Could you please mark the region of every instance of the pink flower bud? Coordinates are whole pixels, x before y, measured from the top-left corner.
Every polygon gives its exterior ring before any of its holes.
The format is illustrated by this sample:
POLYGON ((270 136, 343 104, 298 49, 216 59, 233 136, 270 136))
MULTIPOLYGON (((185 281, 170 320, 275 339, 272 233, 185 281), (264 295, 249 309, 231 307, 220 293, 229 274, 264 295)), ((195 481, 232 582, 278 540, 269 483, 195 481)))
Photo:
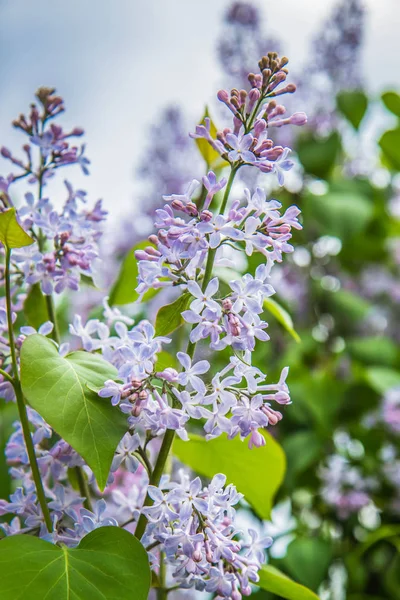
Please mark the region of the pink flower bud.
POLYGON ((248 445, 250 449, 254 447, 260 447, 265 446, 266 442, 264 436, 257 430, 253 430, 250 437, 249 443, 248 445))
POLYGON ((289 119, 290 124, 298 126, 301 126, 307 123, 307 115, 303 112, 295 112, 289 119))
POLYGON ((230 298, 227 298, 222 301, 222 306, 225 311, 230 311, 232 308, 232 302, 230 298))
POLYGON ((222 102, 227 103, 229 103, 229 99, 230 100, 228 92, 225 90, 219 90, 217 94, 217 98, 222 102))
POLYGON ((159 242, 159 241, 158 237, 154 234, 153 234, 148 237, 149 242, 157 246, 159 242))
POLYGON ((213 213, 211 211, 207 210, 203 210, 200 216, 201 221, 205 221, 206 222, 210 221, 213 217, 213 213))
POLYGON ((3 157, 7 159, 10 159, 12 155, 10 151, 5 147, 3 145, 0 152, 3 157))

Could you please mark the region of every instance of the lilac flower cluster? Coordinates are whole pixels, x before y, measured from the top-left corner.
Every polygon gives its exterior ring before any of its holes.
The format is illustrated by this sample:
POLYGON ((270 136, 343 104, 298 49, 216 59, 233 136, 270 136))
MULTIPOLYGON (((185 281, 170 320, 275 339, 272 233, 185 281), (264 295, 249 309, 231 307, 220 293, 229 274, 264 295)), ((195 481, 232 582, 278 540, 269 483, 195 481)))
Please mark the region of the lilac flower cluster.
MULTIPOLYGON (((9 184, 24 177, 28 177, 30 183, 39 182, 43 184, 50 178, 54 176, 57 169, 66 165, 79 164, 85 174, 88 174, 88 166, 90 162, 84 154, 85 150, 85 144, 79 148, 70 144, 70 139, 82 136, 84 132, 82 128, 76 127, 66 133, 61 126, 52 121, 65 111, 63 98, 55 94, 54 88, 41 87, 35 94, 40 106, 32 103, 29 115, 21 115, 13 121, 13 126, 25 134, 28 138, 28 142, 23 147, 25 159, 16 158, 9 149, 4 147, 1 148, 1 155, 19 169, 18 173, 9 175, 6 180, 9 184), (40 156, 39 161, 35 161, 34 152, 35 147, 40 149, 40 156)), ((8 194, 8 185, 7 190, 3 188, 3 192, 8 194)))
POLYGON ((18 213, 21 224, 35 240, 34 244, 13 254, 14 280, 18 283, 34 284, 39 283, 44 294, 60 293, 66 289, 78 290, 81 274, 94 278, 98 259, 98 242, 101 235, 101 224, 106 214, 102 209, 100 200, 89 210, 82 207, 86 202, 86 193, 82 190, 74 190, 71 184, 66 180, 67 198, 61 211, 57 211, 48 198, 44 197, 43 191, 49 179, 53 177, 59 168, 73 164, 79 164, 87 175, 89 161, 84 155, 84 145, 79 149, 75 146, 70 146, 70 138, 84 135, 82 128, 75 128, 70 132, 64 132, 61 126, 57 125, 52 121, 64 110, 63 99, 55 94, 54 89, 40 88, 36 94, 40 104, 40 109, 33 103, 29 116, 22 115, 13 123, 15 127, 28 136, 28 142, 23 147, 26 157, 26 161, 15 158, 9 149, 2 147, 1 155, 20 169, 18 174, 11 174, 4 180, 8 185, 3 184, 1 198, 6 209, 12 205, 11 184, 23 178, 27 178, 28 182, 37 186, 38 192, 28 192, 18 213), (35 150, 39 157, 35 161, 35 150))
MULTIPOLYGON (((109 397, 114 406, 118 405, 125 414, 129 415, 128 422, 134 432, 145 431, 153 437, 160 436, 168 429, 173 429, 182 439, 187 440, 188 436, 185 426, 189 419, 205 420, 204 427, 208 440, 225 433, 232 437, 240 435, 243 439, 249 437, 249 447, 264 445, 265 441, 259 430, 269 425, 274 425, 282 418, 282 414, 271 407, 271 400, 283 405, 290 403, 289 391, 285 381, 289 369, 283 369, 280 381, 276 384, 265 384, 265 375, 257 368, 250 366, 251 354, 248 349, 241 358, 233 356, 228 365, 207 383, 201 376, 209 374, 210 366, 207 360, 193 361, 187 353, 178 352, 177 357, 182 370, 167 368, 161 371, 157 370, 157 357, 163 345, 172 342, 168 337, 156 336, 153 324, 143 320, 129 330, 127 325, 132 325, 132 320, 113 311, 113 323, 116 335, 111 335, 109 326, 97 319, 91 319, 85 325, 77 315, 69 329, 72 335, 79 337, 85 350, 102 352, 103 357, 118 369, 118 381, 108 380, 98 394, 102 397, 109 397), (175 404, 179 400, 179 409, 175 404)), ((105 301, 105 315, 112 312, 105 301)))
POLYGON ((377 486, 377 482, 376 478, 370 477, 365 477, 358 467, 353 465, 343 456, 339 454, 335 454, 328 457, 327 464, 321 467, 319 475, 323 483, 321 490, 321 494, 327 504, 334 508, 340 519, 344 520, 371 502, 371 493, 377 486))
POLYGON ((79 289, 79 282, 82 275, 95 278, 99 259, 98 241, 101 235, 101 225, 106 213, 102 210, 100 201, 90 210, 82 209, 80 203, 85 201, 85 192, 73 190, 72 186, 66 181, 68 196, 62 209, 59 213, 46 198, 36 199, 32 193, 27 193, 25 197, 25 205, 20 208, 19 215, 22 226, 36 238, 36 243, 13 254, 13 262, 16 278, 21 277, 28 284, 40 283, 43 294, 50 295, 54 292, 59 293, 67 289, 75 291, 79 289))
MULTIPOLYGON (((259 581, 258 571, 265 559, 263 550, 271 545, 272 539, 268 537, 259 539, 257 533, 250 529, 248 542, 238 536, 238 532, 235 527, 235 507, 243 495, 238 493, 233 485, 226 485, 226 477, 221 474, 215 475, 207 487, 203 487, 199 477, 191 481, 182 471, 180 484, 171 482, 168 476, 164 476, 158 487, 149 486, 149 494, 153 501, 152 506, 143 509, 149 521, 142 541, 153 548, 162 543, 165 553, 165 562, 173 568, 173 583, 178 583, 183 589, 193 587, 197 590, 216 594, 218 598, 229 598, 236 600, 251 594, 250 584, 259 581)), ((153 565, 158 563, 158 555, 151 555, 153 565)))
POLYGON ((250 91, 233 89, 229 93, 225 90, 219 90, 218 99, 226 105, 233 115, 233 129, 227 128, 217 133, 216 140, 212 138, 210 131, 210 120, 206 118, 204 125, 197 126, 195 133, 191 135, 196 138, 204 138, 222 158, 239 167, 245 164, 254 166, 264 173, 275 172, 281 186, 284 180, 283 172, 290 169, 293 163, 286 158, 291 149, 276 145, 268 136, 268 130, 272 127, 281 127, 285 125, 304 125, 307 121, 306 113, 298 112, 288 117, 284 117, 286 110, 284 106, 277 103, 274 98, 289 93, 293 93, 297 90, 295 84, 285 84, 288 72, 286 66, 289 60, 285 57, 279 58, 276 53, 270 53, 259 61, 260 74, 249 73, 248 78, 251 87, 250 91))
POLYGON ((42 480, 49 507, 54 529, 53 533, 49 535, 38 501, 20 422, 14 422, 14 432, 6 445, 6 456, 11 475, 19 485, 10 497, 10 501, 0 500, 0 515, 11 514, 15 515, 10 524, 1 522, 0 527, 7 536, 22 533, 38 534, 41 538, 54 542, 61 542, 69 546, 75 546, 84 535, 97 527, 105 525, 118 525, 116 519, 104 515, 106 507, 105 500, 98 500, 93 513, 82 506, 85 500, 71 484, 70 474, 75 468, 85 465, 83 460, 64 440, 59 440, 49 449, 49 441, 54 433, 35 410, 28 408, 28 416, 33 432, 32 437, 42 480))

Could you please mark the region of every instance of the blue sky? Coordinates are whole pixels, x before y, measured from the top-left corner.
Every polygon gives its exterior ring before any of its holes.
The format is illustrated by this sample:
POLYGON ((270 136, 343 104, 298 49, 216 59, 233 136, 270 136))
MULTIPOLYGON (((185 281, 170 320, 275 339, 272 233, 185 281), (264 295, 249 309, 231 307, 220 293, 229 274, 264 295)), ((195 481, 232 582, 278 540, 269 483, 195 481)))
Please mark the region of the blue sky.
MULTIPOLYGON (((9 121, 28 106, 34 90, 40 85, 53 85, 65 97, 68 110, 64 122, 68 125, 82 125, 87 133, 88 156, 92 159, 91 177, 83 178, 78 171, 69 177, 88 190, 93 200, 103 197, 109 210, 121 212, 133 203, 137 186, 134 180, 134 167, 139 160, 148 125, 157 118, 158 111, 167 103, 177 102, 185 106, 195 122, 216 90, 220 76, 215 57, 215 47, 223 14, 230 0, 78 0, 0 0, 0 144, 15 148, 21 143, 21 136, 9 128, 9 121)), ((364 67, 370 89, 375 92, 392 87, 400 88, 400 71, 398 61, 399 44, 397 26, 400 21, 400 0, 366 0, 368 15, 364 67)), ((259 0, 256 4, 262 9, 266 22, 266 30, 282 39, 284 52, 291 60, 292 71, 299 71, 305 60, 309 39, 332 8, 334 0, 259 0)), ((0 172, 7 173, 7 165, 0 159, 0 172)))

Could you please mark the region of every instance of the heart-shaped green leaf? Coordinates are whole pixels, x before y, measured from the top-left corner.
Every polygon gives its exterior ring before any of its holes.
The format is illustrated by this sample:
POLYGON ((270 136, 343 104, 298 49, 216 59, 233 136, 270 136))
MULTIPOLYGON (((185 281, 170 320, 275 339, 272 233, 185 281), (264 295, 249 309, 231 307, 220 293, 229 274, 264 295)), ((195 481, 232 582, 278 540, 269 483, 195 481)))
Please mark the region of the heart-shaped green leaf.
POLYGON ((400 96, 397 92, 389 91, 382 94, 381 98, 387 109, 395 115, 400 117, 400 96))
POLYGON ((237 437, 231 440, 224 435, 209 441, 199 435, 191 435, 189 443, 176 438, 174 445, 174 454, 184 463, 200 474, 211 478, 218 473, 225 473, 228 483, 233 483, 261 518, 269 518, 272 506, 273 499, 284 478, 286 465, 285 455, 281 447, 268 432, 263 432, 266 439, 266 445, 259 448, 248 449, 247 441, 242 441, 237 437), (261 478, 260 473, 264 474, 261 478))
POLYGON ((93 390, 102 387, 106 379, 116 379, 117 371, 99 356, 82 351, 74 352, 64 357, 59 355, 55 346, 51 341, 43 336, 37 334, 27 337, 21 348, 21 380, 23 391, 29 403, 49 424, 62 437, 82 456, 93 471, 101 490, 105 487, 110 467, 116 447, 127 429, 126 418, 117 408, 112 407, 108 399, 102 399, 93 390))
POLYGON ((159 309, 156 318, 155 329, 157 335, 165 336, 174 331, 184 323, 182 316, 182 312, 188 308, 189 304, 193 299, 193 298, 189 293, 185 293, 178 297, 173 303, 166 305, 159 309))
POLYGON ((313 592, 304 586, 297 583, 288 577, 279 570, 274 567, 266 564, 259 572, 260 580, 257 585, 263 589, 274 594, 279 597, 289 600, 318 600, 318 596, 313 592))
POLYGON ((353 126, 357 130, 366 113, 368 106, 368 98, 362 90, 354 90, 352 91, 343 91, 338 94, 336 99, 338 109, 353 126))
POLYGON ((10 249, 15 248, 19 248, 31 245, 34 241, 24 230, 19 223, 16 217, 16 208, 10 208, 0 213, 0 241, 10 249))
POLYGON ((77 548, 60 547, 28 535, 19 535, 6 538, 0 542, 0 599, 5 600, 134 600, 147 600, 151 580, 149 564, 146 551, 139 541, 127 531, 114 527, 102 527, 93 531, 83 538, 77 548))
POLYGON ((383 134, 378 143, 385 157, 389 162, 391 167, 395 170, 400 171, 400 126, 396 129, 387 131, 383 134))
POLYGON ((24 312, 28 325, 38 329, 42 324, 48 320, 48 312, 45 297, 41 290, 39 283, 35 283, 30 289, 23 306, 24 312))

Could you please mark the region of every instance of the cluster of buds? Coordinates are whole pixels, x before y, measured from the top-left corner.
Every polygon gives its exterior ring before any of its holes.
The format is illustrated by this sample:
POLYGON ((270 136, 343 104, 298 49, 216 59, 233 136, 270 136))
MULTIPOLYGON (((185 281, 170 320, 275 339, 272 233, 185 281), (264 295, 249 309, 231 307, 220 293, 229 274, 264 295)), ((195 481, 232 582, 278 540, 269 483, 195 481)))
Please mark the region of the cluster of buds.
POLYGON ((231 298, 225 298, 222 302, 222 311, 224 316, 226 320, 227 329, 232 336, 239 336, 241 331, 241 325, 240 320, 236 314, 232 310, 233 306, 231 298))
POLYGON ((228 127, 217 132, 215 140, 211 134, 211 121, 206 117, 204 123, 196 127, 195 133, 190 135, 194 138, 203 138, 227 161, 237 169, 245 164, 257 167, 261 172, 273 172, 277 174, 279 184, 283 185, 284 177, 282 171, 288 171, 293 165, 292 161, 286 159, 290 149, 274 144, 273 140, 268 137, 268 128, 273 127, 280 127, 284 125, 303 125, 308 121, 305 113, 297 112, 285 118, 286 108, 276 102, 275 97, 295 92, 296 88, 295 84, 287 84, 279 88, 286 80, 288 73, 286 66, 289 60, 285 57, 279 58, 276 53, 270 53, 259 61, 260 74, 249 73, 248 77, 251 87, 250 91, 234 89, 229 93, 225 90, 220 90, 217 95, 218 99, 226 105, 233 115, 233 128, 228 127))
POLYGON ((37 90, 35 95, 41 106, 41 114, 35 102, 31 104, 31 109, 28 117, 21 113, 12 123, 14 127, 21 130, 31 136, 39 134, 41 126, 49 119, 57 116, 65 110, 63 100, 60 96, 55 95, 55 88, 42 87, 37 90))
MULTIPOLYGON (((74 137, 81 137, 85 131, 79 127, 75 127, 70 131, 66 132, 57 124, 49 122, 65 111, 64 104, 62 97, 55 94, 55 88, 42 87, 35 93, 40 106, 32 102, 29 115, 20 114, 18 118, 13 121, 13 126, 18 129, 29 137, 29 142, 21 146, 26 158, 21 159, 14 156, 8 148, 4 147, 0 149, 1 155, 22 171, 16 175, 10 174, 8 185, 14 181, 29 176, 29 183, 43 182, 54 174, 53 170, 61 166, 78 163, 86 175, 89 161, 84 155, 85 146, 71 146, 68 139, 74 137), (35 165, 32 152, 33 146, 40 147, 40 162, 35 165)), ((5 204, 9 205, 8 187, 2 190, 5 204)))

